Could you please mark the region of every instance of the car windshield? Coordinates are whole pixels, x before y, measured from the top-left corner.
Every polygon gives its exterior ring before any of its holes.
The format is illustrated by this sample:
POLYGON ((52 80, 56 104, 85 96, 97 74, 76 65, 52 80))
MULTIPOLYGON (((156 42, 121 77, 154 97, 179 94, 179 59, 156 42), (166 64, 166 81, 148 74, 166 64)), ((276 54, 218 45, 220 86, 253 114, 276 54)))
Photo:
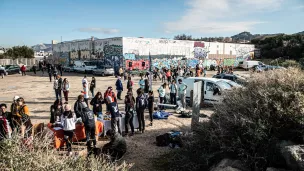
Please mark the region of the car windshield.
POLYGON ((11 65, 7 65, 6 64, 5 69, 7 69, 11 67, 11 65))
POLYGON ((96 66, 96 63, 94 62, 85 62, 83 63, 87 66, 96 66))
POLYGON ((226 89, 230 89, 233 87, 224 81, 217 81, 216 83, 221 87, 219 88, 226 89))

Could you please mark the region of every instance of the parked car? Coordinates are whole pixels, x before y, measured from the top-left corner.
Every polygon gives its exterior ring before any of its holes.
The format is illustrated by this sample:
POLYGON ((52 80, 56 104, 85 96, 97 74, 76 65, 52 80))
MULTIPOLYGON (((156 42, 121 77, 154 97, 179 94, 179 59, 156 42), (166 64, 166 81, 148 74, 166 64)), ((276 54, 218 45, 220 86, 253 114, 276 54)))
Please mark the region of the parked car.
POLYGON ((92 73, 93 69, 96 69, 97 68, 96 64, 97 66, 97 63, 92 61, 75 61, 74 63, 75 67, 74 65, 74 71, 76 72, 88 74, 86 73, 92 73))
POLYGON ((259 61, 241 61, 243 62, 239 62, 239 67, 244 68, 242 69, 248 70, 254 68, 259 65, 266 65, 259 61))
POLYGON ((101 65, 102 66, 98 66, 98 68, 94 69, 93 68, 93 72, 92 70, 93 75, 99 75, 103 76, 110 75, 112 76, 116 74, 115 73, 113 67, 109 66, 105 66, 101 65))
POLYGON ((225 79, 219 79, 227 83, 233 88, 242 88, 243 86, 233 81, 225 79))
POLYGON ((271 70, 278 69, 286 69, 286 68, 278 66, 264 65, 258 65, 255 67, 255 71, 259 72, 271 70))
POLYGON ((14 74, 18 74, 16 73, 20 74, 21 70, 20 72, 20 68, 19 65, 7 65, 3 68, 5 69, 5 73, 8 75, 14 74))
POLYGON ((232 74, 216 74, 218 75, 214 75, 213 78, 222 79, 230 80, 242 85, 246 82, 247 82, 246 79, 240 76, 232 74))
POLYGON ((185 84, 187 84, 186 99, 186 101, 190 101, 191 92, 194 88, 194 82, 198 82, 201 81, 202 83, 202 89, 201 87, 202 93, 203 95, 201 100, 205 103, 213 104, 217 104, 221 103, 224 97, 223 98, 223 93, 232 89, 232 88, 229 84, 222 80, 213 78, 199 77, 179 77, 176 79, 182 79, 185 84))
POLYGON ((63 67, 63 71, 66 72, 74 72, 74 66, 76 65, 70 64, 72 65, 65 66, 63 67))

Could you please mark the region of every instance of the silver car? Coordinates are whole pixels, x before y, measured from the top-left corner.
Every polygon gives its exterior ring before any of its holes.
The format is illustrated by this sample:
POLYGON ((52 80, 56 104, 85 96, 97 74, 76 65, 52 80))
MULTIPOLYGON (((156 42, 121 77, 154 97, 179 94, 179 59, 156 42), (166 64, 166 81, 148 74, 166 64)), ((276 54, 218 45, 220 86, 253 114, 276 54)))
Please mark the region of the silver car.
POLYGON ((114 72, 115 74, 113 67, 109 66, 98 66, 95 70, 94 68, 92 72, 94 76, 95 75, 99 75, 104 76, 109 75, 114 76, 114 72))

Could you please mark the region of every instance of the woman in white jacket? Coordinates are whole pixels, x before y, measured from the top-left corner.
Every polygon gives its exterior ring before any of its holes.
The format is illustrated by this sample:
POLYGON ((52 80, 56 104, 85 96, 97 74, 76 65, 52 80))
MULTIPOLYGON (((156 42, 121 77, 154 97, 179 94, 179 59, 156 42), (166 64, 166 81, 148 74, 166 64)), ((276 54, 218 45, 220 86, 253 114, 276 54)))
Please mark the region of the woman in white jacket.
POLYGON ((64 133, 64 139, 66 142, 66 146, 68 150, 68 154, 66 155, 70 156, 72 153, 72 140, 74 133, 75 127, 76 121, 77 123, 76 115, 75 113, 71 111, 71 106, 67 104, 66 106, 65 104, 65 111, 63 115, 61 117, 61 121, 64 133))
POLYGON ((63 81, 63 92, 65 100, 65 104, 68 104, 68 97, 70 86, 70 85, 67 78, 66 77, 63 81))

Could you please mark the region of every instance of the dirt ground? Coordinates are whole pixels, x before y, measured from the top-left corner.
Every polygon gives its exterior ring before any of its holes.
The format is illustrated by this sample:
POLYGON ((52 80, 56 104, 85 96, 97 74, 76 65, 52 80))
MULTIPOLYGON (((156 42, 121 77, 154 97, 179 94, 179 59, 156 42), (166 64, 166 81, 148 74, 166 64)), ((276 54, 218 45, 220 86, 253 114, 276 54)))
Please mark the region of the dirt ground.
MULTIPOLYGON (((26 76, 21 76, 20 74, 10 75, 1 80, 0 87, 2 94, 0 98, 0 103, 6 103, 9 107, 15 95, 17 95, 24 98, 30 110, 30 115, 33 123, 39 123, 44 122, 46 125, 49 121, 50 113, 50 107, 55 100, 55 94, 53 88, 53 82, 50 82, 46 73, 42 77, 42 73, 38 71, 37 75, 28 72, 26 76)), ((186 131, 190 129, 191 119, 180 118, 175 114, 170 116, 168 120, 155 120, 152 127, 150 126, 146 127, 146 132, 143 134, 136 134, 135 136, 126 138, 128 147, 128 151, 123 159, 128 163, 134 163, 132 170, 154 170, 152 164, 152 159, 171 150, 169 147, 158 147, 154 144, 156 136, 167 132, 171 130, 177 130, 186 131)), ((68 73, 63 73, 63 78, 67 78, 70 83, 69 103, 72 105, 74 104, 78 95, 81 94, 82 88, 81 82, 84 75, 82 74, 68 73)), ((115 85, 116 77, 102 77, 96 76, 96 86, 95 94, 99 91, 103 94, 108 86, 112 86, 115 90, 115 85)), ((212 114, 212 109, 205 109, 200 112, 208 116, 212 114)), ((153 82, 153 89, 157 92, 156 90, 160 85, 162 81, 153 82)), ((134 77, 133 80, 135 84, 135 89, 137 89, 139 77, 134 77)), ((147 111, 145 114, 146 126, 150 123, 147 111)), ((123 112, 124 108, 123 101, 119 101, 119 107, 123 112)), ((210 77, 216 72, 209 71, 207 76, 210 77)), ((88 75, 88 81, 91 81, 92 75, 88 75)), ((127 91, 124 91, 122 95, 123 99, 127 91)), ((126 87, 126 82, 123 82, 124 88, 126 87)), ((156 92, 154 96, 159 96, 156 92)), ((104 105, 103 109, 105 109, 104 105)))

